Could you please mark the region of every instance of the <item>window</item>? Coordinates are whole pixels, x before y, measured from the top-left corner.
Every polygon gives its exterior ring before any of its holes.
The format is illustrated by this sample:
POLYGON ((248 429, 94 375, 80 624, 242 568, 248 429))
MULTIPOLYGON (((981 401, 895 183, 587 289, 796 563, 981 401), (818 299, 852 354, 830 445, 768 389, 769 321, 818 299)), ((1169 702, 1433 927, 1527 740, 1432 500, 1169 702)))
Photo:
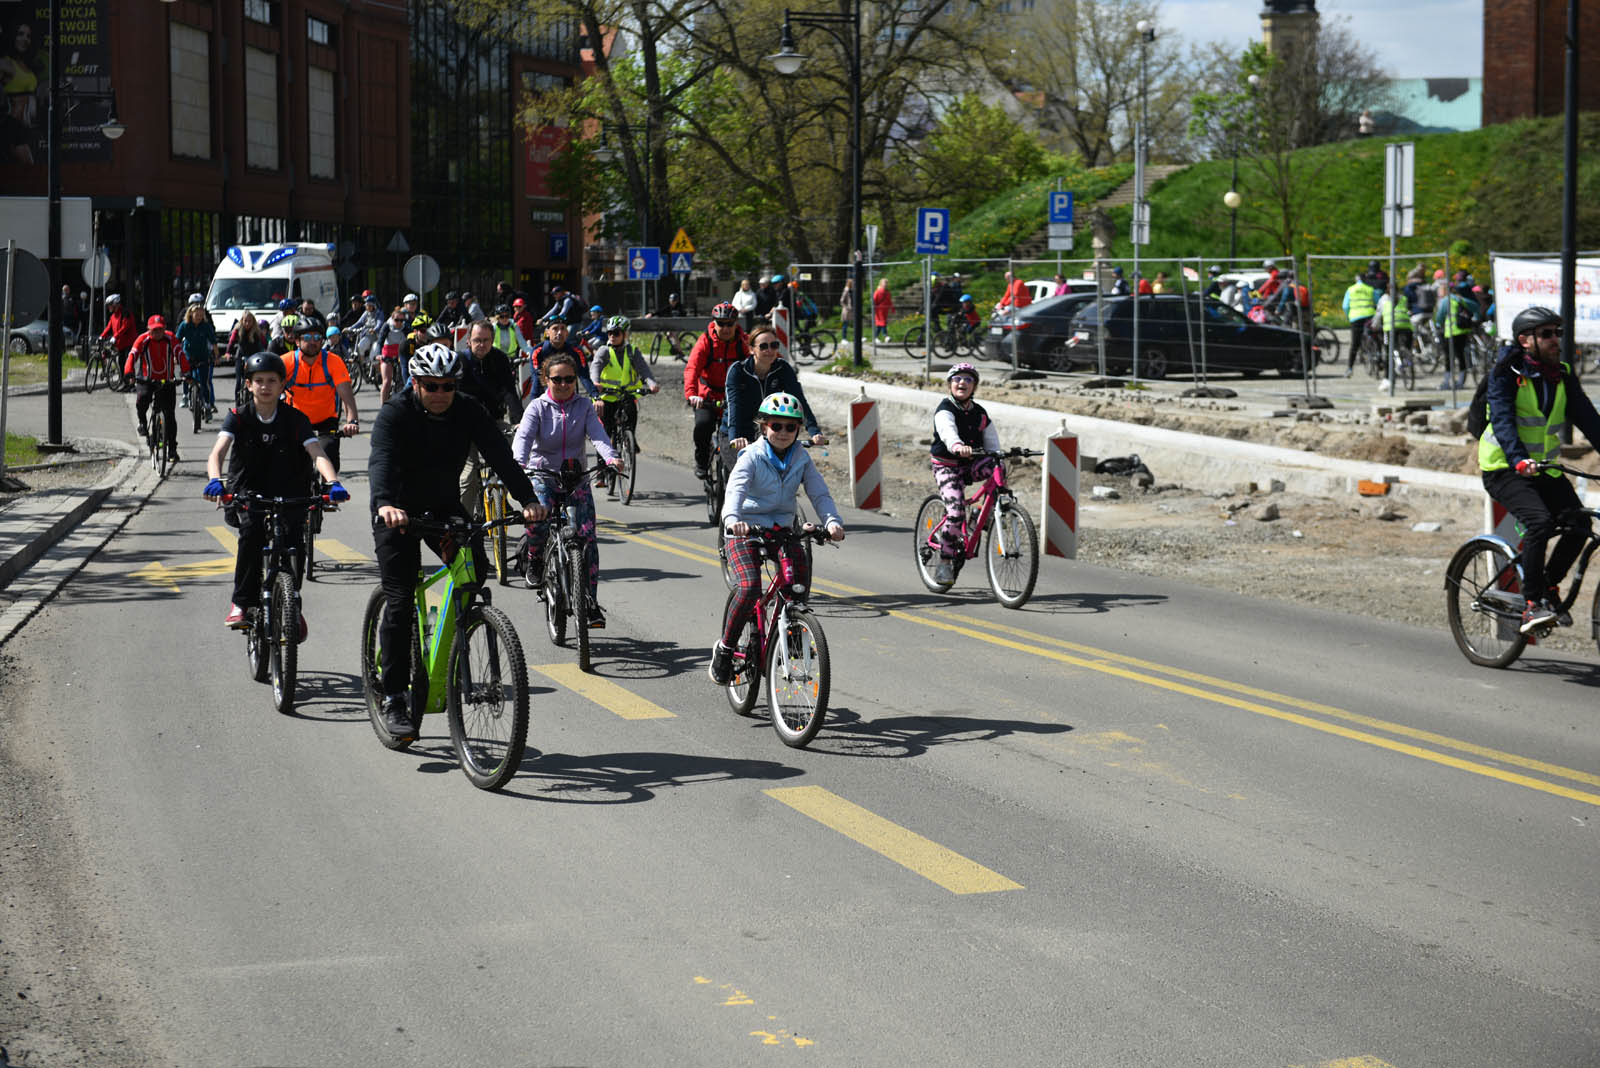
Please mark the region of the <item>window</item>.
POLYGON ((316 17, 307 16, 307 37, 313 43, 331 47, 333 43, 333 29, 330 24, 316 17))
POLYGON ((246 165, 252 168, 271 170, 280 169, 277 58, 273 53, 246 46, 245 55, 246 165))
POLYGON ((244 0, 244 14, 246 19, 266 25, 276 25, 276 5, 270 0, 244 0))
POLYGON ((211 159, 209 36, 205 31, 173 21, 170 25, 169 69, 171 144, 173 156, 201 159, 211 159))
POLYGON ((308 166, 311 177, 330 179, 335 177, 336 160, 335 77, 334 72, 313 66, 308 69, 308 166))

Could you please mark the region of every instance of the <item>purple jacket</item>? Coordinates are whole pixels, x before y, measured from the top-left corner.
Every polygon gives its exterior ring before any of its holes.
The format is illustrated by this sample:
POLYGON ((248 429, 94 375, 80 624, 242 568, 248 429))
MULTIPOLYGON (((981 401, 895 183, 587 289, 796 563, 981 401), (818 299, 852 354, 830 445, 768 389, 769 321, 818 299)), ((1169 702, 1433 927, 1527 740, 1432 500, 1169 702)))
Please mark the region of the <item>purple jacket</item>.
POLYGON ((593 441, 598 452, 608 462, 614 460, 615 453, 592 402, 578 391, 565 405, 557 404, 546 393, 530 403, 524 412, 512 443, 513 456, 524 469, 558 471, 564 460, 575 459, 584 463, 586 443, 593 441))

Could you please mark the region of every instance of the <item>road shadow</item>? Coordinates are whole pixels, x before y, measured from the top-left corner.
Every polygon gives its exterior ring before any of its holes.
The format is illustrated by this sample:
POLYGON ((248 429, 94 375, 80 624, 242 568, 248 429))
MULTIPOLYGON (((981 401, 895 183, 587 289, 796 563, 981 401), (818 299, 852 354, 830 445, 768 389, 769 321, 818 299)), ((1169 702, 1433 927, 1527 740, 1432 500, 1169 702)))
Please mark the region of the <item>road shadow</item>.
MULTIPOLYGON (((861 618, 882 617, 893 611, 936 610, 958 608, 973 608, 994 603, 992 593, 985 589, 954 590, 943 593, 919 592, 846 596, 828 595, 811 602, 812 609, 822 618, 861 618)), ((1164 603, 1170 598, 1157 594, 1111 593, 1064 593, 1038 595, 1015 611, 1020 618, 1030 613, 1097 615, 1120 609, 1145 607, 1164 603)))
MULTIPOLYGON (((362 681, 357 674, 341 672, 300 670, 297 674, 295 707, 287 718, 345 724, 368 720, 362 681)), ((270 693, 264 683, 263 690, 270 693)))
POLYGON ((618 582, 653 582, 676 579, 689 579, 699 581, 704 579, 704 573, 692 573, 646 568, 606 568, 602 565, 602 576, 603 584, 608 585, 618 582))
MULTIPOLYGON (((775 782, 803 775, 802 769, 767 760, 734 759, 691 754, 648 751, 593 754, 542 753, 529 746, 517 774, 499 793, 503 796, 544 803, 588 805, 634 804, 654 799, 661 790, 734 781, 775 782)), ((418 743, 406 751, 424 758, 416 770, 430 774, 459 771, 452 747, 446 738, 442 744, 418 743)))
POLYGON ((812 752, 852 757, 905 759, 920 756, 937 745, 991 741, 1015 735, 1040 735, 1066 733, 1076 729, 1066 724, 973 717, 956 712, 941 716, 937 711, 924 715, 890 717, 868 721, 847 707, 829 709, 820 731, 808 748, 812 752))
POLYGON ((615 637, 605 636, 605 632, 591 633, 591 673, 599 677, 620 681, 666 678, 702 671, 709 660, 711 640, 702 645, 684 645, 663 641, 650 641, 619 635, 615 637))
POLYGON ((1576 685, 1592 688, 1600 688, 1600 665, 1578 661, 1535 658, 1530 660, 1527 653, 1508 670, 1554 678, 1576 685))

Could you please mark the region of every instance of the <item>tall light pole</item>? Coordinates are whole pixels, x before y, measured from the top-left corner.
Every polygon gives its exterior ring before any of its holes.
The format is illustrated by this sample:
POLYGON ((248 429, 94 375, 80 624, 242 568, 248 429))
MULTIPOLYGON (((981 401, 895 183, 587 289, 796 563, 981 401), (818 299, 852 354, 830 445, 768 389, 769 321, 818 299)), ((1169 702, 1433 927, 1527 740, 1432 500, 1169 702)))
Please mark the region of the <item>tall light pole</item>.
POLYGON ((1148 210, 1144 197, 1144 171, 1148 122, 1147 113, 1147 69, 1148 45, 1155 40, 1155 24, 1149 20, 1140 20, 1135 24, 1140 40, 1140 117, 1134 132, 1135 170, 1135 193, 1133 223, 1131 229, 1134 271, 1131 364, 1133 379, 1138 380, 1140 329, 1140 289, 1142 282, 1140 271, 1140 246, 1148 241, 1148 210))
POLYGON ((864 292, 862 190, 861 0, 851 0, 849 13, 822 11, 795 11, 785 9, 780 40, 780 52, 769 57, 780 74, 791 75, 799 71, 808 58, 797 51, 790 23, 821 28, 830 33, 845 46, 849 56, 849 77, 851 100, 851 231, 849 240, 853 297, 852 306, 852 339, 853 363, 858 368, 863 364, 862 345, 864 303, 870 296, 864 292))
MULTIPOLYGON (((1237 211, 1243 199, 1238 192, 1238 170, 1239 132, 1236 124, 1231 140, 1232 146, 1232 174, 1230 187, 1223 197, 1224 203, 1231 211, 1230 228, 1230 269, 1237 258, 1237 211)), ((1251 91, 1252 103, 1254 98, 1254 89, 1260 84, 1260 75, 1252 73, 1246 79, 1251 91)))

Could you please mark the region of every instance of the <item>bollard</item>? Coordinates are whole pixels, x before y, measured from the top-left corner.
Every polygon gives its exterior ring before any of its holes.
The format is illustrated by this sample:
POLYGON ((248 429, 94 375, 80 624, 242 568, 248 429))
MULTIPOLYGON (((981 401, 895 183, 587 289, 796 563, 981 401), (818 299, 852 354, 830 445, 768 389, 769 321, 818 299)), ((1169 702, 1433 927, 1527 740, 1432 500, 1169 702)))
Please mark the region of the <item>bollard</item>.
POLYGON ((876 402, 868 399, 863 386, 860 396, 849 404, 848 446, 850 454, 850 471, 855 507, 865 509, 876 510, 882 507, 881 485, 882 479, 879 440, 879 419, 876 402))
POLYGON ((776 332, 780 346, 780 356, 786 360, 790 359, 790 336, 789 309, 780 304, 771 309, 771 325, 776 332))
POLYGON ((1045 554, 1075 559, 1077 547, 1077 503, 1079 492, 1079 453, 1077 436, 1068 431, 1064 420, 1060 432, 1046 440, 1042 486, 1041 514, 1043 518, 1045 554))
POLYGON ((1513 551, 1520 551, 1523 537, 1517 528, 1517 521, 1502 504, 1485 495, 1485 531, 1500 537, 1513 547, 1513 551))

